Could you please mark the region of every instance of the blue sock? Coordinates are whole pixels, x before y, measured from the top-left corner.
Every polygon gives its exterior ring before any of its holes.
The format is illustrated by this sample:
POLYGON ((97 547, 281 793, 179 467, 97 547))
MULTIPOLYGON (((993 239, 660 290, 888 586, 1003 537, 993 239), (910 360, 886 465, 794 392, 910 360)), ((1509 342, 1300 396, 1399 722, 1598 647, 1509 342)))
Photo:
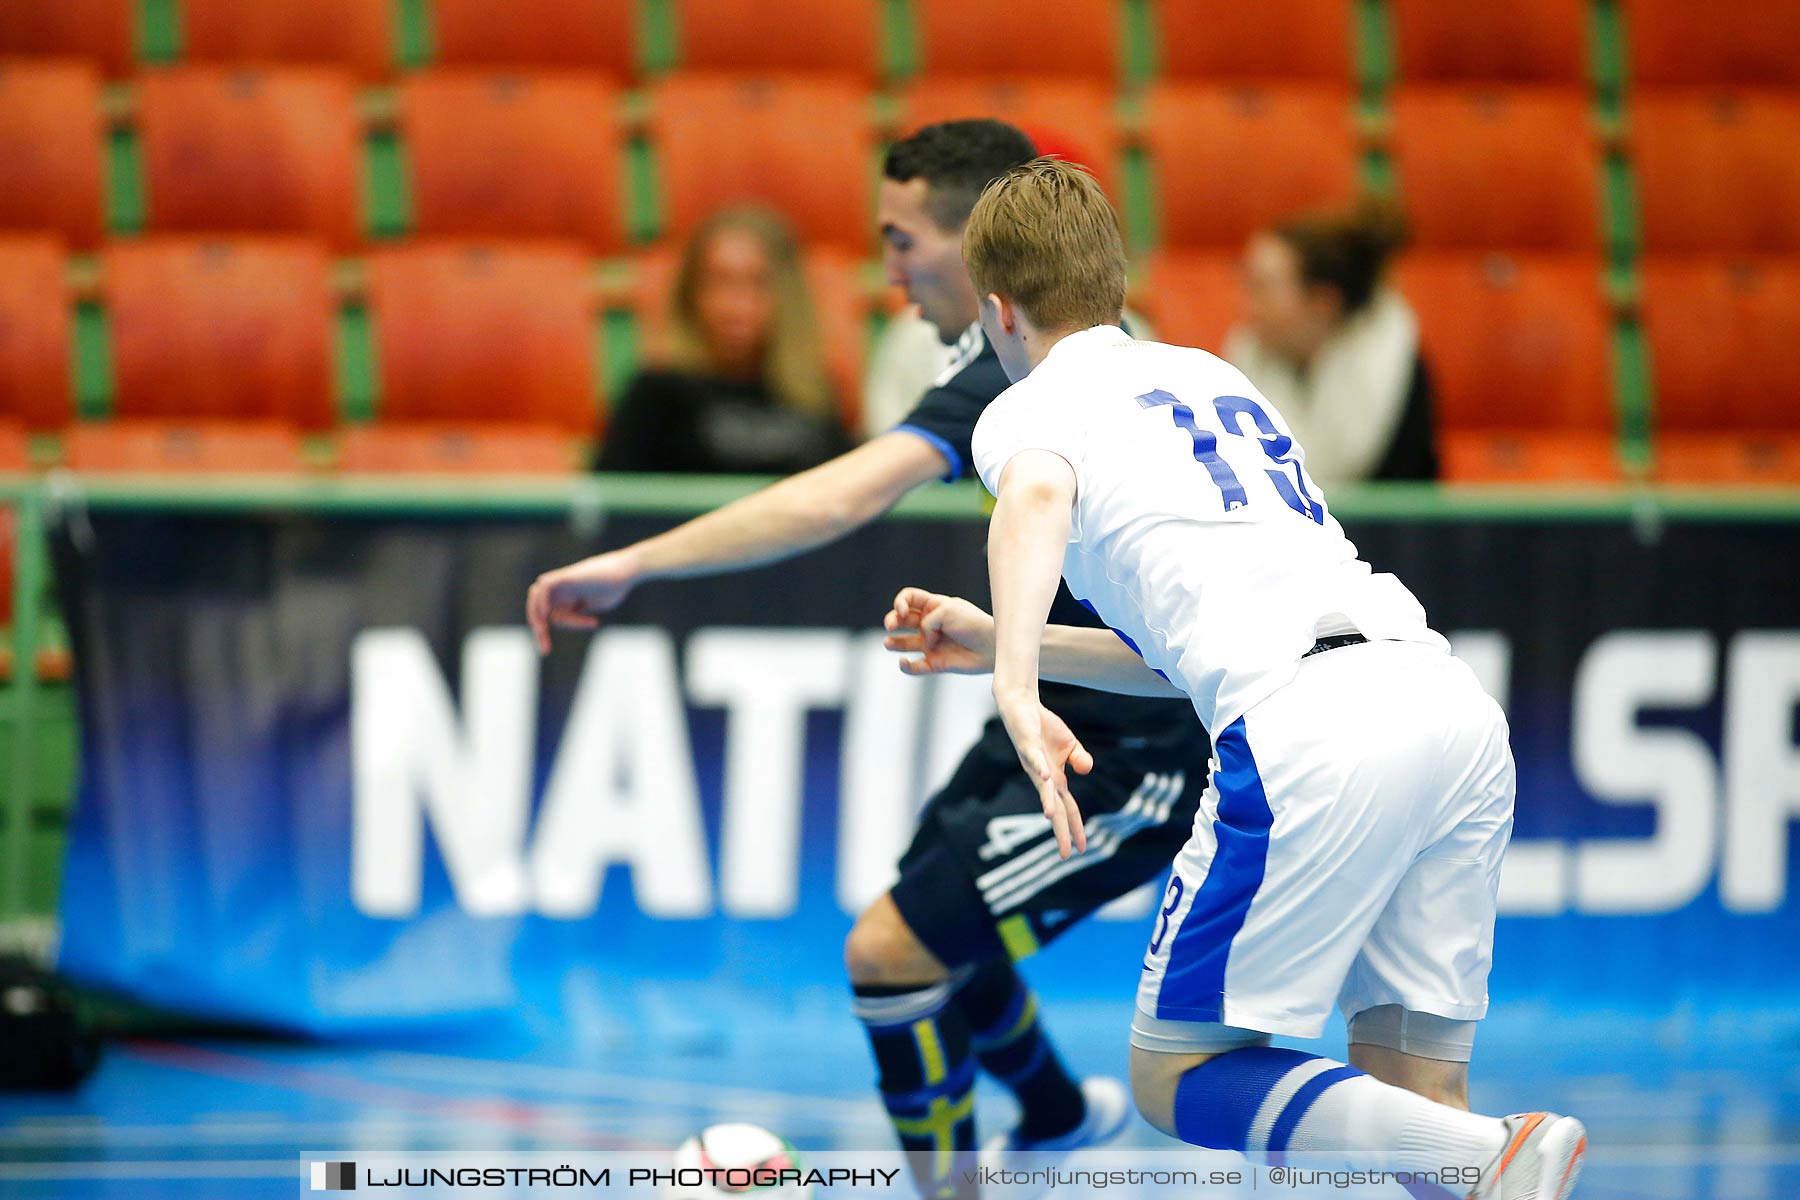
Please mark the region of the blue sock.
POLYGON ((955 1002, 970 1024, 972 1047, 983 1070, 1007 1086, 1022 1108, 1018 1135, 1029 1142, 1058 1137, 1074 1131, 1085 1118, 1085 1102, 1079 1086, 1067 1073, 1039 1019, 1037 999, 1018 974, 1010 958, 999 958, 977 965, 957 990, 955 1002))
POLYGON ((1183 1140, 1205 1147, 1248 1152, 1279 1154, 1287 1150, 1295 1128, 1324 1090, 1348 1079, 1363 1077, 1364 1073, 1316 1055, 1286 1048, 1248 1047, 1217 1056, 1185 1073, 1178 1083, 1174 1106, 1175 1130, 1183 1140), (1278 1107, 1266 1104, 1279 1089, 1278 1107), (1267 1106, 1272 1109, 1258 1126, 1258 1117, 1267 1106))

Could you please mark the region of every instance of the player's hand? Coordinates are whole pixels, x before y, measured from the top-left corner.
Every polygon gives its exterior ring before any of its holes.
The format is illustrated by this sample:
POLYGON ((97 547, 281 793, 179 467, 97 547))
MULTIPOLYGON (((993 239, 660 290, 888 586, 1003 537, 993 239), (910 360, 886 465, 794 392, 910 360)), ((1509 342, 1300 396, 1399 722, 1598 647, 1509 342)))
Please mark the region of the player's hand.
POLYGON ((637 573, 625 552, 615 550, 540 575, 529 589, 526 608, 527 618, 540 653, 549 653, 552 627, 595 629, 599 624, 601 615, 618 607, 638 581, 637 573))
POLYGON ((992 616, 967 600, 910 587, 900 590, 883 622, 888 634, 883 644, 889 651, 920 656, 901 660, 901 670, 912 675, 947 673, 974 674, 990 672, 994 664, 994 624, 992 616))
POLYGON ((1042 705, 1034 690, 997 697, 1000 713, 1024 769, 1037 787, 1046 817, 1050 818, 1061 858, 1067 859, 1073 850, 1085 852, 1087 844, 1083 819, 1068 786, 1067 769, 1085 775, 1093 768, 1093 758, 1062 719, 1042 705))

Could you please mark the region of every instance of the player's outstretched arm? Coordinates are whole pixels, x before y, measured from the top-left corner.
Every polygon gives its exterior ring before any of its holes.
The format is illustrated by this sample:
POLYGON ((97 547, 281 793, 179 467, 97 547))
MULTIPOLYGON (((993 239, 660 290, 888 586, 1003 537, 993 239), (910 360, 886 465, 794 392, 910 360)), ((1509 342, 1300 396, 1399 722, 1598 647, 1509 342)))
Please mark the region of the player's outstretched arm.
MULTIPOLYGON (((994 665, 994 623, 991 615, 967 600, 912 587, 901 590, 884 620, 887 650, 909 656, 900 661, 901 670, 910 675, 991 673, 994 665)), ((1116 635, 1104 629, 1048 625, 1040 649, 1040 674, 1045 679, 1123 694, 1160 698, 1180 697, 1185 694, 1153 670, 1116 635)))
POLYGON ((902 672, 914 675, 947 673, 966 674, 990 674, 994 664, 994 620, 988 613, 965 599, 910 587, 900 590, 883 622, 887 633, 883 646, 892 652, 915 656, 900 660, 902 672))
POLYGON ((914 487, 942 477, 947 466, 944 456, 921 438, 901 431, 878 437, 822 465, 790 477, 654 537, 540 575, 527 597, 527 616, 541 652, 548 652, 552 627, 595 628, 603 614, 617 607, 637 584, 648 580, 724 573, 790 557, 842 537, 886 512, 914 487))
POLYGON ((1086 848, 1085 830, 1067 781, 1066 767, 1085 774, 1093 759, 1060 719, 1043 707, 1039 698, 1040 650, 1049 610, 1059 581, 1077 487, 1074 471, 1065 458, 1045 450, 1027 449, 1013 456, 1002 471, 989 536, 990 583, 995 607, 994 693, 998 709, 1026 772, 1037 786, 1045 812, 1052 822, 1061 856, 1086 848))

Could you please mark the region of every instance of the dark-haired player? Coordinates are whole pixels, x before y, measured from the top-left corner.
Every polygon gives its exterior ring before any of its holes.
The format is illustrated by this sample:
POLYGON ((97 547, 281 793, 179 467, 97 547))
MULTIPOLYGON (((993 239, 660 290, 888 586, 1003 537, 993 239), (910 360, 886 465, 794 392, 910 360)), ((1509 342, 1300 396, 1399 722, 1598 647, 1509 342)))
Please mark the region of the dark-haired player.
MULTIPOLYGON (((1191 707, 1180 701, 1131 699, 1071 688, 1056 692, 1057 708, 1088 747, 1104 747, 1106 765, 1076 786, 1092 839, 1086 856, 1063 862, 1031 781, 1021 773, 1003 727, 994 722, 925 810, 894 887, 860 915, 844 946, 856 1009, 873 1045, 883 1099, 903 1143, 921 1165, 920 1189, 934 1198, 970 1190, 960 1170, 974 1146, 973 1095, 978 1068, 1004 1083, 1021 1103, 1021 1122, 993 1150, 1065 1151, 1111 1138, 1125 1126, 1130 1106, 1123 1084, 1112 1078, 1071 1079, 1038 1021, 1036 1000, 1013 966, 1102 905, 1158 875, 1186 840, 1206 778, 1210 747, 1191 707)), ((899 426, 842 456, 649 539, 546 573, 531 587, 527 611, 541 648, 547 649, 552 625, 591 628, 644 580, 720 573, 780 560, 834 540, 878 518, 916 486, 972 475, 971 439, 977 420, 1009 383, 977 320, 979 305, 962 258, 962 229, 984 185, 1035 154, 1026 135, 1002 122, 971 119, 928 126, 891 147, 878 206, 887 275, 955 348, 952 363, 899 426)), ((1096 624, 1065 591, 1055 612, 1058 623, 1096 624)))

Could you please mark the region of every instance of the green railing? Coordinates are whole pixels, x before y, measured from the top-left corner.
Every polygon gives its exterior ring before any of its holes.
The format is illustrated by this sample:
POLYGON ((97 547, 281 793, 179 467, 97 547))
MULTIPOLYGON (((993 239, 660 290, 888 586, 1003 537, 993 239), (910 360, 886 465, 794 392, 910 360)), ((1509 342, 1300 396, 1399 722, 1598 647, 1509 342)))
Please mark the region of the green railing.
MULTIPOLYGON (((8 762, 0 850, 0 921, 42 915, 52 906, 63 821, 72 790, 75 760, 71 685, 39 677, 39 652, 63 644, 57 619, 47 608, 50 592, 46 529, 59 509, 372 515, 527 516, 567 520, 575 529, 598 536, 609 515, 681 518, 708 510, 767 484, 766 479, 744 477, 628 476, 473 482, 467 479, 73 477, 0 474, 0 503, 15 511, 14 622, 10 635, 12 671, 0 689, 0 755, 8 762)), ((1533 520, 1627 522, 1651 543, 1665 524, 1678 521, 1747 520, 1800 524, 1800 489, 1740 491, 1627 488, 1541 489, 1381 485, 1335 491, 1332 511, 1352 525, 1362 520, 1443 522, 1533 520)), ((976 484, 961 484, 918 491, 899 504, 890 519, 918 521, 985 521, 985 493, 976 484)))

